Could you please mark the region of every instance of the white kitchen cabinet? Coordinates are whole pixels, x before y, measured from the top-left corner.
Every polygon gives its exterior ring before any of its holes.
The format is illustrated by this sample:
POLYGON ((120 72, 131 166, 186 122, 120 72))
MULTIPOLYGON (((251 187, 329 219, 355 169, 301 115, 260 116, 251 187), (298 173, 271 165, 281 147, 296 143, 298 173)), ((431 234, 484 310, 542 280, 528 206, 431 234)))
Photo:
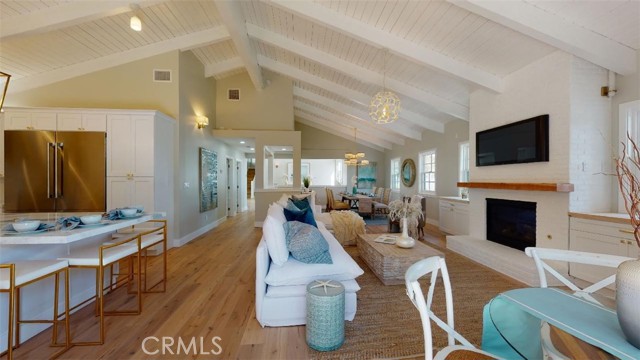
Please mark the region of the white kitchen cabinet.
MULTIPOLYGON (((634 258, 638 258, 639 254, 639 250, 634 238, 631 225, 630 224, 581 218, 572 216, 570 219, 570 239, 569 246, 570 250, 624 256, 634 258)), ((616 273, 616 269, 580 264, 570 264, 570 275, 587 281, 594 282, 616 273)))
POLYGON ((468 203, 441 199, 439 203, 439 227, 441 231, 454 235, 469 235, 469 220, 468 203))
POLYGON ((154 192, 154 177, 107 177, 107 208, 111 209, 132 206, 143 206, 146 212, 150 212, 155 211, 154 192))
POLYGON ((56 131, 56 112, 24 111, 14 111, 6 109, 4 114, 5 124, 5 130, 49 130, 56 131))
POLYGON ((108 176, 154 176, 154 155, 155 151, 154 121, 154 117, 150 115, 108 115, 107 120, 107 147, 108 157, 107 172, 108 176))
POLYGON ((97 131, 106 132, 106 114, 75 113, 65 113, 63 114, 58 114, 57 119, 57 131, 97 131))

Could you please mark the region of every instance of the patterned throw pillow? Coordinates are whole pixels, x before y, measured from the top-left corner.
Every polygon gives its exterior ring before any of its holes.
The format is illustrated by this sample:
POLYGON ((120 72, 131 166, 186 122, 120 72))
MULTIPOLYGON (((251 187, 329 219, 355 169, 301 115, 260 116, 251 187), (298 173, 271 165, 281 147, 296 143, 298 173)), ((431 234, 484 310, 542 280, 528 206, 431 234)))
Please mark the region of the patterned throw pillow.
POLYGON ((284 210, 284 214, 287 221, 289 222, 293 221, 297 221, 305 223, 313 226, 317 228, 317 224, 314 218, 312 210, 309 207, 302 210, 298 209, 290 202, 284 210))
POLYGON ((322 234, 318 229, 308 224, 297 221, 288 221, 284 226, 287 246, 293 258, 303 263, 316 264, 333 264, 329 250, 329 246, 322 234))

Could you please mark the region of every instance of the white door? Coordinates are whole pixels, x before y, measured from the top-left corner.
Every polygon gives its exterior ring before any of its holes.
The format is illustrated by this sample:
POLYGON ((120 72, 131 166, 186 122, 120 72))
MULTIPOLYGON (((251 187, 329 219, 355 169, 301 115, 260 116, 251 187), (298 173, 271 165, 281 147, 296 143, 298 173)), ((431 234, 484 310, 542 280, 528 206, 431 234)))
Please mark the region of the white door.
POLYGON ((232 202, 233 176, 233 172, 232 168, 233 160, 229 158, 227 158, 227 169, 226 176, 227 174, 226 181, 227 186, 226 199, 227 210, 226 212, 227 216, 232 216, 232 202))
POLYGON ((10 113, 6 112, 5 115, 5 130, 25 130, 31 127, 31 113, 10 113))
POLYGON ((154 177, 135 177, 133 180, 133 185, 134 191, 133 202, 131 205, 139 206, 143 206, 146 212, 154 212, 154 177))
POLYGON ((36 130, 46 130, 55 131, 57 127, 57 117, 56 113, 33 113, 31 117, 32 127, 36 130))
POLYGON ((132 169, 134 176, 154 176, 154 121, 152 116, 132 116, 132 125, 134 149, 134 168, 132 169))
POLYGON ((107 172, 108 176, 132 176, 133 171, 134 145, 132 133, 130 116, 126 115, 109 115, 107 119, 107 172))
POLYGON ((235 185, 236 191, 236 213, 240 213, 241 211, 241 195, 240 186, 241 180, 240 182, 241 176, 241 161, 237 160, 236 163, 236 181, 235 185))
POLYGON ((132 186, 133 182, 126 177, 107 177, 107 210, 129 206, 132 196, 133 188, 132 186))
POLYGON ((82 126, 83 130, 88 131, 95 131, 106 132, 106 114, 82 114, 82 126))

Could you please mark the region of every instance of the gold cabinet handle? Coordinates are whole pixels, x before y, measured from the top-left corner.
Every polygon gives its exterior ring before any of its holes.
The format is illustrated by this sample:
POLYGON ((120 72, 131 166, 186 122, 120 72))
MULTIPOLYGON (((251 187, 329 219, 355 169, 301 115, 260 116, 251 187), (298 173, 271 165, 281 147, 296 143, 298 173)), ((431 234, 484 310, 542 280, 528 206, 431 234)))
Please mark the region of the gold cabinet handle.
POLYGON ((634 234, 634 231, 622 229, 619 229, 619 232, 629 234, 634 234))
POLYGON ((626 244, 626 241, 624 240, 620 240, 621 245, 622 244, 626 244))
POLYGON ((627 241, 628 245, 632 245, 634 243, 631 241, 627 241))

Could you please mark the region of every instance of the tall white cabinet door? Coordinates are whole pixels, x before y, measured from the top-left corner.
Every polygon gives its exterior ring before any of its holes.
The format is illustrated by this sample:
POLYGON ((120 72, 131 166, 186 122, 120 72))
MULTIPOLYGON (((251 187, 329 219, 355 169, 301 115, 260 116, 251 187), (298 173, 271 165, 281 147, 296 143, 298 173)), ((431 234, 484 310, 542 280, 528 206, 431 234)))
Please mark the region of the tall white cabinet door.
POLYGON ((133 181, 126 177, 107 177, 107 209, 110 210, 117 208, 126 207, 134 204, 131 204, 132 197, 133 193, 133 181))
POLYGON ((134 164, 133 173, 135 177, 144 176, 154 176, 154 119, 150 116, 132 116, 131 119, 132 129, 134 136, 134 164))
POLYGON ((57 129, 60 131, 78 131, 82 130, 82 114, 59 114, 57 118, 57 129))
POLYGON ((133 176, 134 168, 134 137, 132 133, 131 118, 129 115, 107 115, 107 176, 133 176))
POLYGON ((133 203, 129 205, 139 205, 143 206, 146 212, 150 212, 154 211, 154 177, 136 177, 132 180, 133 184, 133 203))

